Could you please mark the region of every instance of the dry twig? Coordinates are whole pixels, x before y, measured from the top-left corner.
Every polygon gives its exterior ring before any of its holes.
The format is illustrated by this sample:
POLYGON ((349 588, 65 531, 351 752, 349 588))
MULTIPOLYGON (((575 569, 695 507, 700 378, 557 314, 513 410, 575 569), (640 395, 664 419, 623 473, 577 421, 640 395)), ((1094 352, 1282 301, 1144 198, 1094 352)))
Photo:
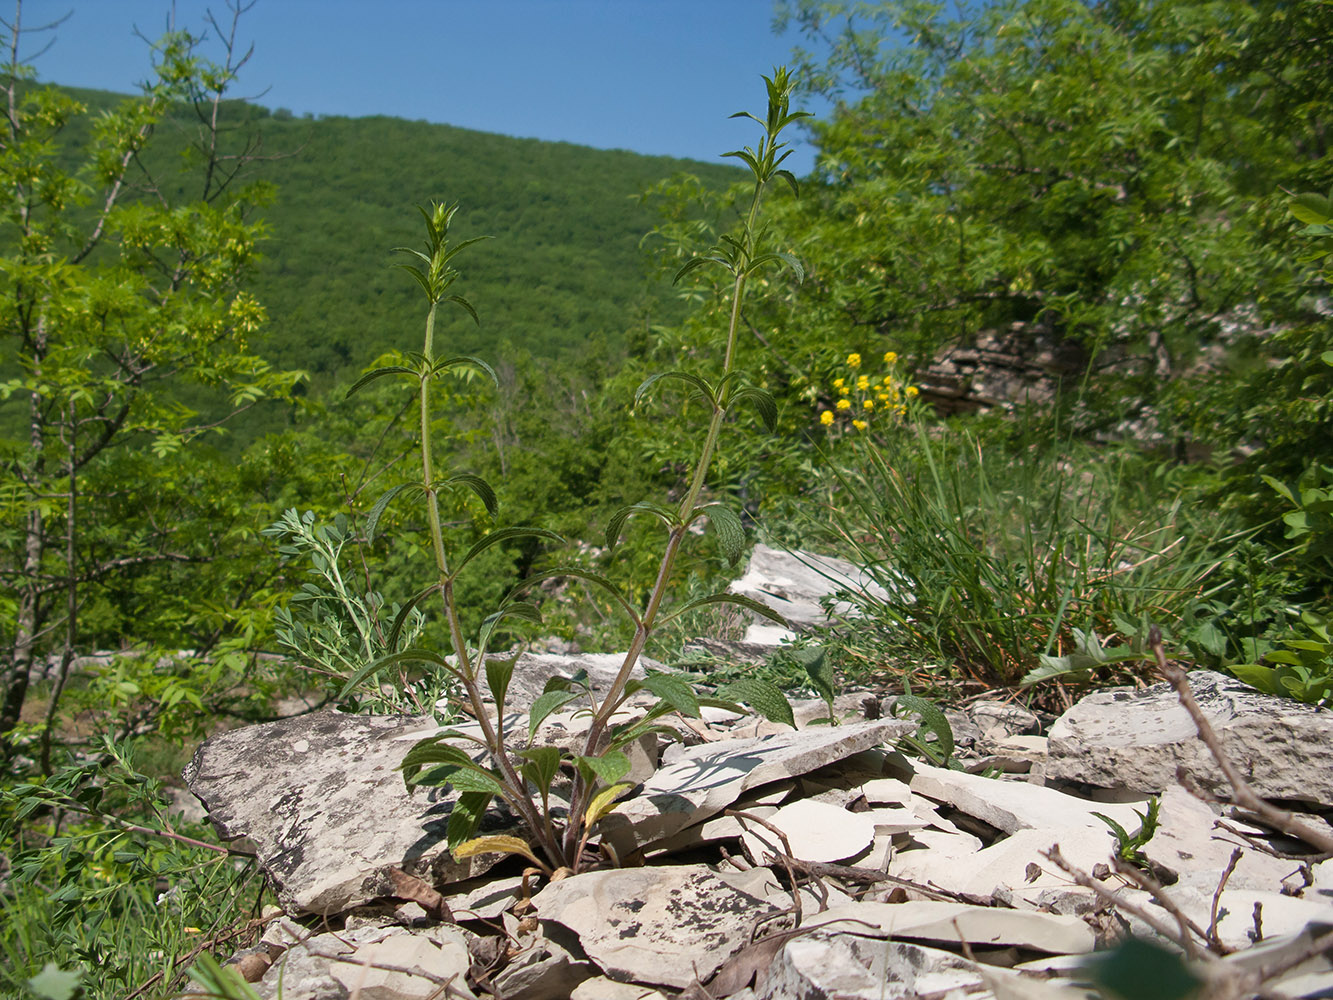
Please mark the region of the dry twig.
POLYGON ((1310 844, 1322 853, 1333 853, 1333 836, 1304 822, 1290 812, 1277 808, 1259 796, 1241 775, 1224 751, 1221 742, 1194 697, 1184 669, 1167 661, 1163 648, 1160 630, 1155 626, 1150 631, 1149 642, 1162 675, 1173 687, 1181 704, 1190 716, 1200 737, 1218 765, 1232 790, 1234 802, 1270 826, 1310 844))

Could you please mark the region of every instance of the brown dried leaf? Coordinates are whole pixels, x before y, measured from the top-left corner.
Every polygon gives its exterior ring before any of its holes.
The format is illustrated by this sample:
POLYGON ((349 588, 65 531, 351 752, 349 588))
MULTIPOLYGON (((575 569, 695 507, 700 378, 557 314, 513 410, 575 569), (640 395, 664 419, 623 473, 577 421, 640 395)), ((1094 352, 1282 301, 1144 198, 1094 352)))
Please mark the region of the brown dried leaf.
POLYGON ((395 897, 415 902, 422 906, 429 916, 436 920, 450 923, 455 922, 453 915, 443 895, 419 878, 408 874, 397 868, 389 868, 389 874, 395 897))
POLYGON ((798 931, 782 931, 770 935, 741 949, 724 964, 708 985, 708 992, 716 997, 726 997, 748 987, 753 982, 757 990, 761 987, 774 960, 784 946, 798 931))

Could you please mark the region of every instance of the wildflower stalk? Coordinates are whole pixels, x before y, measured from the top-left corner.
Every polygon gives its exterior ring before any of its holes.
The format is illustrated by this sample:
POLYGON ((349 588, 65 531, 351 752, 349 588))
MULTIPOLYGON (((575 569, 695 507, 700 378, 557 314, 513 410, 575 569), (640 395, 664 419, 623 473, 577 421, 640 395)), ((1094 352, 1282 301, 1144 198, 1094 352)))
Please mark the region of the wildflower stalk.
MULTIPOLYGON (((769 95, 767 119, 761 120, 745 112, 732 115, 757 121, 766 128, 757 152, 749 148, 726 155, 743 159, 752 170, 754 183, 749 210, 738 240, 732 240, 687 263, 677 275, 677 279, 704 262, 716 262, 734 274, 722 372, 712 402, 709 425, 675 524, 671 527, 646 608, 637 621, 630 647, 600 706, 596 706, 585 744, 585 755, 599 754, 612 715, 624 700, 627 684, 650 638, 670 584, 679 550, 696 512, 728 408, 735 393, 736 381, 732 379, 741 314, 748 278, 758 267, 774 262, 790 266, 800 274, 799 265, 786 254, 758 254, 757 220, 764 190, 775 177, 781 177, 796 190, 794 177, 779 167, 790 151, 781 152, 785 144, 777 139, 782 128, 806 114, 788 112, 793 84, 785 69, 776 69, 772 78, 765 77, 769 95)), ((577 870, 579 850, 587 835, 579 821, 596 786, 579 775, 575 780, 568 825, 565 832, 564 853, 577 870)))
POLYGON ((454 597, 454 575, 450 570, 439 507, 439 488, 435 480, 432 452, 430 387, 436 376, 458 363, 478 365, 489 372, 489 367, 471 358, 437 360, 434 349, 436 316, 440 301, 453 301, 476 319, 476 312, 462 296, 444 294, 458 273, 449 265, 452 258, 464 248, 486 237, 467 240, 451 247, 446 238, 455 208, 436 204, 430 214, 423 209, 429 235, 428 254, 406 248, 401 248, 421 260, 425 268, 401 264, 421 283, 429 302, 421 359, 418 369, 422 484, 439 591, 455 657, 456 676, 463 686, 491 759, 503 776, 501 795, 539 839, 546 828, 526 791, 526 783, 518 774, 504 746, 500 718, 492 723, 484 702, 477 672, 480 665, 471 659, 454 597))

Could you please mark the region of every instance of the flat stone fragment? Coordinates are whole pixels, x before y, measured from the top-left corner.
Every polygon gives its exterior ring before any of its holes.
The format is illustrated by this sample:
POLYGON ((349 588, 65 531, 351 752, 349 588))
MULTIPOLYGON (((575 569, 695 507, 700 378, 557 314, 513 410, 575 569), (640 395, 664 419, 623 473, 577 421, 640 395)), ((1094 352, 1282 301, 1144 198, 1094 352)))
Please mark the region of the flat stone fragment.
MULTIPOLYGON (((1226 889, 1220 894, 1217 927, 1218 939, 1229 949, 1246 949, 1253 943, 1255 905, 1260 905, 1260 924, 1264 938, 1299 934, 1310 924, 1333 926, 1333 905, 1323 900, 1295 898, 1275 892, 1226 889)), ((1213 891, 1201 891, 1189 887, 1173 886, 1168 890, 1174 903, 1201 927, 1208 927, 1214 895, 1213 891)), ((1146 908, 1170 924, 1171 919, 1164 909, 1149 901, 1137 900, 1146 908)), ((1127 919, 1135 933, 1144 933, 1146 928, 1131 916, 1127 919)))
MULTIPOLYGON (((1328 928, 1309 925, 1297 934, 1267 938, 1257 945, 1233 953, 1222 959, 1223 977, 1235 969, 1254 970, 1264 966, 1271 968, 1287 965, 1298 956, 1310 954, 1310 947, 1317 932, 1321 933, 1328 928)), ((1278 994, 1293 997, 1327 997, 1333 994, 1333 957, 1326 951, 1315 954, 1298 965, 1290 966, 1282 973, 1268 980, 1266 988, 1278 994)))
POLYGON ((1012 703, 992 701, 979 701, 968 706, 968 712, 982 732, 989 736, 998 728, 1006 737, 1037 734, 1040 730, 1040 720, 1035 714, 1023 707, 1012 703))
MULTIPOLYGON (((1090 890, 1081 889, 1042 853, 1057 844, 1067 862, 1089 874, 1097 864, 1109 863, 1114 842, 1106 830, 1076 827, 1021 830, 963 859, 946 844, 924 850, 906 850, 899 853, 890 868, 892 874, 922 884, 961 894, 970 898, 985 899, 1002 890, 1011 891, 1012 903, 1035 906, 1042 893, 1054 889, 1090 895, 1090 890)), ((915 840, 929 832, 911 834, 915 840)))
MULTIPOLYGON (((1156 795, 1177 782, 1178 767, 1207 789, 1225 790, 1224 779, 1171 686, 1163 683, 1142 690, 1116 689, 1088 695, 1056 721, 1049 733, 1046 777, 1109 788, 1124 787, 1156 795)), ((1210 671, 1192 671, 1188 676, 1193 694, 1221 740, 1224 749, 1245 780, 1265 797, 1309 802, 1322 807, 1333 806, 1333 712, 1259 692, 1234 678, 1210 671)))
POLYGON ((583 950, 611 979, 683 988, 697 976, 705 981, 735 952, 747 945, 755 919, 780 910, 761 898, 739 890, 702 865, 615 869, 584 873, 551 883, 532 898, 543 927, 552 921, 576 933, 583 950))
POLYGON ((596 977, 583 982, 570 993, 569 1000, 666 1000, 665 995, 655 989, 635 984, 618 982, 605 977, 596 977))
POLYGON ((1220 814, 1214 808, 1191 795, 1182 787, 1176 785, 1167 789, 1159 800, 1159 827, 1143 850, 1147 857, 1179 874, 1182 880, 1199 888, 1215 888, 1236 847, 1242 847, 1242 855, 1227 882, 1227 888, 1277 891, 1283 879, 1299 867, 1299 862, 1274 858, 1254 849, 1235 836, 1214 827, 1220 814))
POLYGON ((993 946, 1010 945, 1056 954, 1090 953, 1095 945, 1094 933, 1081 919, 1031 911, 1009 910, 958 903, 931 901, 913 901, 902 903, 859 902, 832 907, 817 917, 820 924, 836 920, 860 921, 848 924, 846 933, 859 935, 884 936, 957 944, 961 937, 972 945, 993 946), (865 926, 878 927, 878 932, 865 926))
POLYGON ((756 996, 760 1000, 879 1000, 914 1000, 922 996, 943 996, 955 989, 972 1000, 981 996, 973 990, 983 982, 975 964, 950 953, 899 941, 879 942, 851 935, 818 931, 808 936, 802 935, 788 942, 774 961, 756 996))
POLYGON ((906 807, 910 806, 911 800, 911 789, 908 783, 896 778, 878 778, 867 781, 860 785, 858 791, 866 797, 867 801, 873 804, 894 804, 906 807))
POLYGON ((829 763, 870 748, 915 728, 912 723, 895 720, 880 720, 842 726, 781 733, 751 739, 722 741, 689 748, 645 782, 640 791, 601 823, 600 832, 624 859, 635 847, 646 847, 723 811, 752 788, 812 771, 829 763))
MULTIPOLYGON (((828 623, 830 619, 820 602, 844 590, 867 593, 882 599, 889 595, 868 573, 845 560, 802 552, 789 553, 757 543, 753 551, 745 575, 728 586, 730 592, 749 597, 771 608, 797 627, 828 623)), ((834 609, 839 614, 855 614, 855 609, 846 602, 838 602, 834 609)))
POLYGON ((364 1000, 423 1000, 438 993, 442 987, 428 978, 454 979, 452 997, 475 998, 464 979, 470 962, 464 932, 455 927, 433 928, 428 932, 412 933, 398 928, 369 926, 312 936, 305 929, 293 924, 289 931, 300 934, 294 940, 285 932, 278 943, 288 946, 258 982, 251 985, 263 1000, 347 1000, 360 987, 364 1000), (408 975, 370 968, 370 963, 415 968, 428 975, 408 975))
POLYGON ((879 807, 860 814, 871 819, 877 834, 888 834, 907 833, 925 829, 931 825, 928 819, 919 817, 909 808, 879 807))
POLYGON ((533 935, 524 951, 512 959, 494 978, 495 994, 508 1000, 564 1000, 581 984, 594 976, 598 970, 589 962, 577 960, 560 944, 540 936, 533 935))
MULTIPOLYGON (((812 862, 837 862, 858 854, 870 846, 876 834, 876 824, 870 813, 854 813, 830 804, 811 800, 799 800, 776 810, 766 821, 785 835, 793 857, 812 862)), ((782 841, 772 830, 757 823, 741 822, 745 831, 741 838, 750 856, 760 863, 766 854, 776 855, 785 850, 782 841)))
POLYGON ((1048 788, 1017 781, 1003 781, 913 762, 912 792, 944 802, 1006 833, 1033 828, 1083 826, 1107 829, 1106 825, 1092 813, 1101 812, 1132 831, 1139 827, 1134 804, 1091 802, 1048 788))
POLYGON ((455 929, 453 936, 441 947, 427 937, 404 932, 393 933, 382 940, 361 946, 344 962, 331 963, 330 972, 350 993, 366 1000, 427 1000, 438 995, 446 983, 458 990, 466 989, 465 977, 471 961, 463 935, 455 929))
POLYGON ((204 802, 223 841, 246 837, 256 846, 257 858, 288 913, 335 914, 392 891, 387 869, 394 866, 435 883, 454 881, 485 870, 495 863, 496 855, 457 864, 445 849, 445 830, 456 795, 437 789, 420 789, 409 796, 397 768, 410 747, 403 734, 431 731, 434 722, 428 717, 347 715, 326 711, 223 733, 204 742, 184 772, 189 789, 204 802))

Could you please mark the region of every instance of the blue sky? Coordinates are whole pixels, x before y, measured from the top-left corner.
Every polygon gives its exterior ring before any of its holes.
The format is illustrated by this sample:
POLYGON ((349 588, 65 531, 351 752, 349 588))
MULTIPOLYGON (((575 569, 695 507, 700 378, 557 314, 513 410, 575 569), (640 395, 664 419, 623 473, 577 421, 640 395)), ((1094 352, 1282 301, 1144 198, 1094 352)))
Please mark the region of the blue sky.
MULTIPOLYGON (((239 23, 241 50, 254 43, 254 56, 241 73, 235 94, 300 114, 391 115, 513 135, 709 160, 756 139, 753 128, 727 118, 734 110, 762 111, 763 85, 758 76, 787 61, 798 38, 771 33, 772 0, 257 0, 239 23)), ((149 74, 147 46, 133 31, 155 38, 164 32, 173 0, 24 0, 23 25, 32 28, 70 14, 55 31, 28 38, 22 50, 42 80, 129 92, 149 74), (53 43, 47 51, 30 59, 48 40, 53 43)), ((211 8, 225 28, 231 21, 225 0, 174 0, 176 24, 197 32, 205 28, 204 11, 211 8)), ((789 164, 800 175, 812 168, 814 150, 799 140, 789 164)))

